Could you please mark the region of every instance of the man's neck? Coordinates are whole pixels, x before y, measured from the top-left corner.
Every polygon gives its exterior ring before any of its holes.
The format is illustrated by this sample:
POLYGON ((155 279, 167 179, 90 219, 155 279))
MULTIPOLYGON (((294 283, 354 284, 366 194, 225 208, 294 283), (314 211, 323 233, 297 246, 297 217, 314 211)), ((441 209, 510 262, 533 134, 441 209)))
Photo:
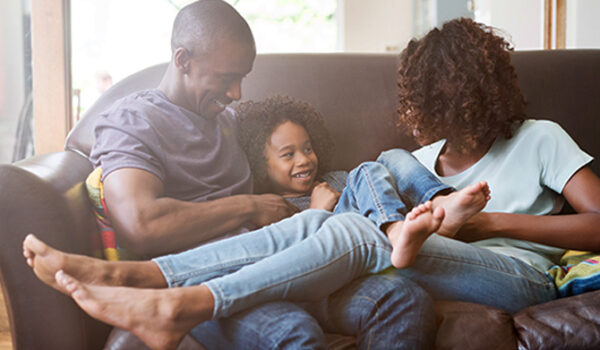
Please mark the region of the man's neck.
POLYGON ((186 108, 185 103, 180 99, 185 95, 181 90, 181 84, 179 84, 179 79, 176 68, 170 63, 157 88, 159 90, 165 95, 170 102, 181 107, 186 108))

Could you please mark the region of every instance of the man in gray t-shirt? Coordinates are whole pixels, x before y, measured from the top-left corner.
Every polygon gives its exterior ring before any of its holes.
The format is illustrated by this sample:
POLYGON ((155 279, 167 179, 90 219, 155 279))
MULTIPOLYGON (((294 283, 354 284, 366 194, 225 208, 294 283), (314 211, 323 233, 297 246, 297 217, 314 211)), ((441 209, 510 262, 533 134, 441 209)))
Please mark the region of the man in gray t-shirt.
POLYGON ((296 210, 278 195, 250 195, 249 172, 247 162, 235 142, 231 112, 225 108, 228 104, 241 98, 241 81, 252 69, 255 56, 255 46, 251 31, 247 24, 235 10, 223 11, 217 9, 219 1, 200 2, 201 10, 181 11, 174 25, 172 40, 172 59, 157 89, 140 92, 121 100, 100 119, 95 129, 95 143, 90 156, 95 165, 102 167, 105 198, 112 222, 121 242, 137 256, 155 256, 192 247, 248 224, 262 226, 292 215, 296 210))
MULTIPOLYGON (((277 194, 252 195, 249 167, 235 136, 235 117, 227 105, 241 98, 241 81, 251 71, 256 54, 254 40, 246 22, 231 6, 220 0, 202 0, 184 7, 176 17, 172 37, 172 59, 158 88, 139 92, 120 100, 100 117, 94 131, 95 140, 90 158, 94 165, 102 169, 102 180, 106 207, 120 243, 138 256, 151 257, 189 248, 247 226, 261 227, 292 215, 297 209, 277 194)), ((215 321, 206 322, 192 329, 192 334, 209 349, 326 348, 325 336, 317 320, 333 331, 355 334, 360 344, 370 344, 375 334, 390 334, 397 331, 404 310, 414 309, 427 317, 428 312, 409 302, 396 292, 402 289, 384 276, 373 276, 358 280, 325 300, 311 304, 312 315, 299 305, 289 302, 273 302, 215 321)), ((135 300, 135 304, 149 306, 142 308, 145 313, 166 310, 167 317, 137 317, 138 325, 124 328, 140 333, 140 324, 178 325, 184 311, 192 310, 196 302, 177 307, 176 293, 162 299, 135 300)), ((158 344, 169 339, 153 332, 145 332, 146 340, 158 344)), ((135 320, 136 313, 129 310, 125 315, 135 320)), ((108 298, 120 298, 111 291, 108 298)), ((140 272, 139 280, 147 276, 140 272)))

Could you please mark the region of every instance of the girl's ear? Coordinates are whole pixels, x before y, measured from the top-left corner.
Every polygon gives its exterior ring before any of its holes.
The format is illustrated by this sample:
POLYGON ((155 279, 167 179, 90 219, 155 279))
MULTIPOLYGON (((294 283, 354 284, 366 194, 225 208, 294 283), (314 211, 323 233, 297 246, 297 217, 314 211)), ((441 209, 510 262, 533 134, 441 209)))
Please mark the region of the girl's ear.
POLYGON ((178 47, 175 51, 173 55, 173 60, 176 68, 183 74, 187 74, 189 71, 189 67, 192 59, 191 54, 188 50, 182 47, 178 47))

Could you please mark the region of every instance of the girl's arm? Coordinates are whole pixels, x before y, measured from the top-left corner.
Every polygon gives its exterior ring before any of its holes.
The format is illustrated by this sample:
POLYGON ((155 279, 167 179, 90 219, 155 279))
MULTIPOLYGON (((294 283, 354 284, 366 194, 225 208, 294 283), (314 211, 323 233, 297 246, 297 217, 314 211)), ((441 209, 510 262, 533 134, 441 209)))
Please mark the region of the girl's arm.
POLYGON ((566 184, 562 193, 565 198, 577 213, 568 215, 551 215, 541 216, 521 214, 501 213, 480 213, 476 215, 463 226, 455 238, 467 241, 473 241, 490 238, 501 237, 525 240, 568 249, 600 251, 600 180, 589 167, 584 167, 575 173, 566 184))

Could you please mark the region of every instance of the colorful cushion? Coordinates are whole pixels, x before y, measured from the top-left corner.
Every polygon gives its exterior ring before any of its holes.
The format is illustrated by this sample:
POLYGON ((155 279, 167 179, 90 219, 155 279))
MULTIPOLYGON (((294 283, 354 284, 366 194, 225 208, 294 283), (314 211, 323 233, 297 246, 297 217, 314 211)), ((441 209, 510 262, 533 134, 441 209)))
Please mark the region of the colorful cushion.
POLYGON ((562 257, 559 265, 555 265, 548 270, 548 273, 554 278, 559 296, 563 297, 575 295, 594 290, 600 289, 600 256, 598 253, 569 250, 562 257))
POLYGON ((97 257, 112 261, 123 260, 135 260, 135 257, 119 245, 113 228, 111 223, 109 214, 104 195, 103 184, 101 180, 102 176, 102 169, 99 167, 89 174, 86 180, 86 186, 89 198, 92 204, 93 209, 96 222, 98 226, 98 232, 92 233, 92 241, 94 245, 95 254, 97 257))

